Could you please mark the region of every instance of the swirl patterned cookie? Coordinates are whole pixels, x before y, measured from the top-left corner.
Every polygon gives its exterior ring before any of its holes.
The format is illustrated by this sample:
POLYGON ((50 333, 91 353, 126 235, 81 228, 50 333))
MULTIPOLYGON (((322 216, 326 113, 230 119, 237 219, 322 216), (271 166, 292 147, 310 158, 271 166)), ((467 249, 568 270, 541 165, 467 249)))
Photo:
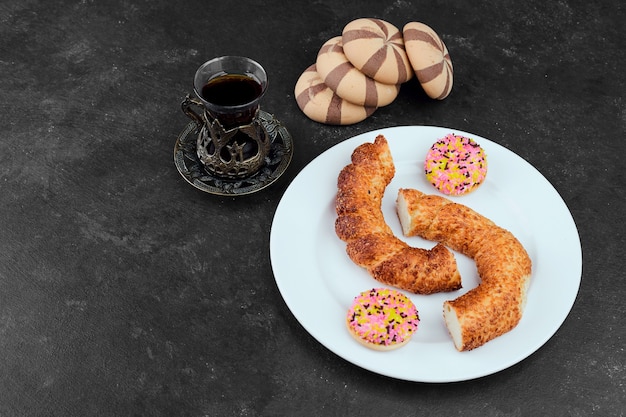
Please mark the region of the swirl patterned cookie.
POLYGON ((297 82, 294 91, 297 103, 302 112, 312 120, 321 123, 333 125, 348 125, 360 122, 368 117, 375 112, 376 107, 366 107, 357 105, 347 101, 336 95, 323 81, 316 70, 316 66, 314 63, 302 73, 297 82))
POLYGON ((403 29, 403 35, 406 52, 417 77, 422 87, 428 96, 434 99, 442 100, 450 94, 453 83, 453 68, 450 56, 447 47, 434 30, 425 24, 417 22, 410 22, 405 25, 403 29))
POLYGON ((398 96, 400 86, 384 84, 367 76, 356 68, 345 56, 341 37, 337 36, 325 42, 319 51, 316 62, 317 70, 326 85, 332 89, 337 95, 350 102, 358 105, 374 107, 381 107, 389 104, 398 96))
POLYGON ((345 26, 342 32, 342 40, 346 56, 354 66, 368 76, 380 82, 387 84, 401 84, 412 78, 413 71, 405 50, 403 37, 399 29, 390 23, 380 19, 370 18, 361 18, 352 21, 345 26))

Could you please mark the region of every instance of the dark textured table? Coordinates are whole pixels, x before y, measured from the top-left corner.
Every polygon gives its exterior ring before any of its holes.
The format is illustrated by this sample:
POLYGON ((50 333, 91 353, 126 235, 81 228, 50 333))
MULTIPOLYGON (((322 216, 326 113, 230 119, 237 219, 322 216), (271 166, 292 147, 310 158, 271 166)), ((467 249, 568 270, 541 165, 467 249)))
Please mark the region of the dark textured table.
POLYGON ((0 3, 0 188, 0 416, 220 416, 323 415, 619 416, 626 410, 625 295, 624 155, 626 148, 625 8, 622 2, 584 1, 395 2, 274 1, 207 2, 127 1, 7 1, 0 3), (547 343, 527 359, 499 373, 462 383, 430 384, 394 380, 356 367, 322 346, 305 331, 284 303, 274 280, 269 253, 270 224, 281 197, 297 173, 323 151, 356 134, 397 125, 438 125, 476 133, 512 150, 537 168, 556 188, 573 214, 583 248, 583 273, 579 295, 565 323, 547 343), (190 92, 194 70, 207 59, 221 55, 245 55, 261 62, 271 81, 261 106, 278 117, 294 138, 295 152, 289 169, 278 181, 259 193, 241 197, 220 197, 201 192, 185 182, 173 164, 173 145, 189 120, 180 110, 181 99, 190 92), (296 105, 293 90, 300 73, 314 61, 320 46, 356 17, 380 17, 400 27, 413 19, 431 25, 447 43, 456 70, 453 93, 443 101, 428 100, 414 80, 404 85, 396 101, 359 124, 341 127, 322 125, 305 118, 296 105))

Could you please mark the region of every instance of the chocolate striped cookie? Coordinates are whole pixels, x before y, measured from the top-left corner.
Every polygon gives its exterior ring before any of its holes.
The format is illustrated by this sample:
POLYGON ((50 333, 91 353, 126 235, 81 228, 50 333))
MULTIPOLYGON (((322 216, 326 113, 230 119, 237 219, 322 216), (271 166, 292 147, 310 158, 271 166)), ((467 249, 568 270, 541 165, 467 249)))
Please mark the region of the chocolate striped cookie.
POLYGON ((342 37, 345 54, 351 63, 358 69, 368 76, 380 82, 387 84, 401 84, 412 78, 413 71, 405 50, 403 38, 398 28, 384 20, 372 18, 360 18, 349 23, 343 28, 342 37))
POLYGON ((377 107, 366 107, 357 105, 349 102, 336 95, 323 81, 317 72, 315 63, 302 73, 297 82, 295 88, 295 95, 296 101, 299 107, 305 115, 316 122, 334 125, 347 125, 356 123, 365 119, 375 111, 377 107))
POLYGON ((319 51, 316 62, 317 70, 326 85, 332 89, 337 95, 357 105, 379 107, 388 105, 396 98, 399 92, 399 85, 384 84, 367 76, 352 65, 344 53, 341 35, 326 41, 319 51))
POLYGON ((427 95, 432 98, 441 100, 447 97, 451 91, 453 83, 453 68, 449 53, 444 43, 434 30, 422 23, 416 22, 410 22, 404 26, 403 33, 405 46, 409 59, 419 81, 427 95))

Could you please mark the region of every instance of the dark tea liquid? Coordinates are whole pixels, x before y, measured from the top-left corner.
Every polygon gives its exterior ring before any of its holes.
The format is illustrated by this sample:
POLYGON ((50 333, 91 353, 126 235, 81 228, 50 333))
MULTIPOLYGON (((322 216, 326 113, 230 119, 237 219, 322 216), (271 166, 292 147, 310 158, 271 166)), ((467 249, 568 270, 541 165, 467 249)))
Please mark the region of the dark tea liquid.
POLYGON ((210 80, 202 87, 201 94, 206 101, 218 106, 236 106, 245 104, 255 100, 262 94, 262 86, 254 79, 246 75, 234 74, 228 74, 219 76, 210 80))

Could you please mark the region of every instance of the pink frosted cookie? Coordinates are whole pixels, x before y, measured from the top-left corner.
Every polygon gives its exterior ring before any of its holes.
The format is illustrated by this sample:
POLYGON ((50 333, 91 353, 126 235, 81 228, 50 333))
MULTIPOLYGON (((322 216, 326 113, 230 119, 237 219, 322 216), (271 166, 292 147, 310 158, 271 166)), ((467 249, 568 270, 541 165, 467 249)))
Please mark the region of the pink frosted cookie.
POLYGON ((417 330, 419 322, 419 317, 417 309, 410 299, 397 290, 382 288, 375 288, 359 294, 354 300, 347 314, 346 322, 351 335, 359 342, 365 346, 377 350, 391 350, 402 346, 407 343, 417 330))
POLYGON ((433 144, 426 155, 424 166, 426 177, 438 190, 447 195, 461 195, 471 192, 483 182, 487 173, 487 166, 486 153, 473 139, 453 134, 449 134, 433 144))

